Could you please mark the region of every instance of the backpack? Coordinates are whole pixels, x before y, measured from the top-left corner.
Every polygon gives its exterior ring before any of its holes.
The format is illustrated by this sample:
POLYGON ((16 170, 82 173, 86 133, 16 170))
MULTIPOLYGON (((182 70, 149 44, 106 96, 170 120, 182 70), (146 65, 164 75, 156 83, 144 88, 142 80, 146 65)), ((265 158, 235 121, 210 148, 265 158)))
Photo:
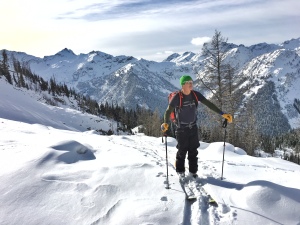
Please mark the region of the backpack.
MULTIPOLYGON (((178 107, 180 109, 182 106, 182 101, 183 95, 181 91, 175 91, 171 93, 168 96, 168 103, 170 103, 173 98, 178 94, 179 94, 179 99, 180 103, 178 107)), ((177 122, 176 118, 176 114, 175 109, 171 112, 170 117, 170 119, 172 123, 172 124, 176 124, 177 122)), ((198 98, 195 92, 192 89, 191 93, 192 92, 194 97, 196 108, 198 105, 198 98)))

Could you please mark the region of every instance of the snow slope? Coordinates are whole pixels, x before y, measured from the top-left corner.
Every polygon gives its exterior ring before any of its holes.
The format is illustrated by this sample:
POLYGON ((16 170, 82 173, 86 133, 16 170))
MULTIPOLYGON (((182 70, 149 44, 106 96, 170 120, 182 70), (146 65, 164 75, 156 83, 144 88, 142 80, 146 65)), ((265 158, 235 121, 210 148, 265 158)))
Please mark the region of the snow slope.
POLYGON ((2 89, 7 87, 1 83, 0 125, 0 224, 10 225, 15 224, 70 224, 79 225, 86 224, 125 225, 142 224, 169 225, 178 224, 250 224, 300 224, 300 166, 277 158, 256 158, 245 155, 244 151, 227 143, 225 147, 224 180, 220 180, 222 165, 223 143, 201 143, 199 150, 199 177, 195 190, 198 199, 193 202, 186 201, 178 181, 173 164, 176 152, 176 140, 168 137, 167 142, 169 161, 169 180, 171 189, 165 189, 166 172, 165 145, 160 138, 148 137, 141 134, 136 135, 102 136, 93 131, 80 130, 69 118, 90 121, 91 115, 81 114, 74 110, 62 110, 67 116, 63 116, 59 113, 53 114, 52 108, 44 105, 39 107, 35 99, 25 98, 28 92, 12 89, 6 89, 4 102, 2 89), (208 206, 203 195, 199 190, 201 183, 218 202, 218 207, 208 206), (56 118, 67 124, 58 126, 48 118, 56 118), (20 105, 22 95, 27 104, 20 105), (48 107, 47 111, 42 107, 48 107))
POLYGON ((18 88, 12 85, 8 85, 4 78, 0 79, 0 118, 4 118, 17 121, 20 121, 33 124, 36 123, 60 129, 64 129, 78 131, 85 131, 88 129, 96 130, 101 129, 107 131, 112 127, 117 128, 117 125, 112 126, 112 121, 92 115, 83 113, 77 110, 71 109, 66 106, 56 107, 45 104, 40 94, 35 93, 34 91, 18 88))

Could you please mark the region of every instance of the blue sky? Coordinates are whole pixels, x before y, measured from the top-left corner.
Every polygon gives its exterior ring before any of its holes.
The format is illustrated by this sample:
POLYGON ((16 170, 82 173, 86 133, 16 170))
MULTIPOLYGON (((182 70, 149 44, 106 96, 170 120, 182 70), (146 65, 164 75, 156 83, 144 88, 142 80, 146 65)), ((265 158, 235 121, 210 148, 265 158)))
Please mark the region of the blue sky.
POLYGON ((2 31, 0 37, 0 49, 5 49, 25 52, 40 57, 54 54, 66 47, 73 50, 76 54, 87 53, 93 50, 115 55, 131 55, 138 58, 143 58, 156 61, 161 61, 174 52, 181 53, 187 51, 200 52, 203 43, 213 36, 216 29, 220 31, 224 37, 228 38, 228 42, 236 44, 243 44, 247 46, 263 42, 278 44, 290 39, 300 37, 300 1, 295 0, 186 0, 86 0, 12 0, 0 2, 0 16, 2 31))

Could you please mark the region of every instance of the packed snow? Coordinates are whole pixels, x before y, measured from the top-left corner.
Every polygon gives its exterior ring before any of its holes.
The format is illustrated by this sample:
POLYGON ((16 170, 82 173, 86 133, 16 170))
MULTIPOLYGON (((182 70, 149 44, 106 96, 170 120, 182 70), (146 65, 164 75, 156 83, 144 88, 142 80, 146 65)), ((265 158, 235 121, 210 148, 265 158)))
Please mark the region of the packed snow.
MULTIPOLYGON (((178 181, 174 166, 176 151, 176 140, 167 136, 168 164, 168 178, 171 189, 166 189, 166 147, 161 138, 149 137, 142 134, 104 136, 77 124, 91 124, 93 116, 70 110, 43 104, 28 91, 14 89, 4 82, 0 82, 0 203, 0 224, 10 225, 27 224, 33 225, 50 224, 60 225, 71 224, 139 225, 214 224, 224 225, 229 224, 273 224, 300 225, 300 169, 299 165, 277 158, 258 158, 249 156, 241 149, 227 143, 200 143, 199 152, 199 168, 197 184, 194 190, 198 199, 194 201, 187 201, 178 181), (210 205, 205 201, 204 194, 199 191, 202 184, 219 205, 210 205), (223 179, 221 179, 223 151, 225 147, 225 157, 223 179)), ((106 122, 96 124, 106 126, 106 122)))

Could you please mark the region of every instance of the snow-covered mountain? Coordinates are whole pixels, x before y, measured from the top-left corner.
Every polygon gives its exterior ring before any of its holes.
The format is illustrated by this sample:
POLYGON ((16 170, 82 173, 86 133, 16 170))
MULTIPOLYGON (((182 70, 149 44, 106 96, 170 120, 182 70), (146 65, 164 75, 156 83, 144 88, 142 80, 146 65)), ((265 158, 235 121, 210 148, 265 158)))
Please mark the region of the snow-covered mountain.
MULTIPOLYGON (((189 74, 197 81, 197 72, 202 72, 204 58, 201 53, 186 52, 182 54, 174 53, 162 62, 149 61, 142 59, 137 59, 131 56, 114 56, 98 51, 93 51, 87 54, 76 55, 70 49, 64 49, 53 56, 47 56, 40 58, 17 52, 10 52, 17 60, 28 62, 33 72, 47 80, 53 76, 58 83, 65 83, 70 87, 74 87, 76 91, 86 94, 100 102, 118 103, 128 108, 135 108, 137 104, 153 110, 157 109, 161 112, 165 111, 168 93, 180 88, 178 78, 184 74, 189 74)), ((300 97, 300 55, 300 38, 290 40, 278 45, 262 43, 247 47, 243 45, 228 44, 227 48, 226 59, 239 69, 239 73, 248 80, 241 84, 241 88, 249 83, 256 84, 245 94, 245 100, 259 98, 258 93, 268 93, 272 98, 280 116, 285 130, 298 126, 296 122, 299 118, 299 114, 293 105, 300 97), (270 86, 275 87, 269 92, 270 86)), ((265 102, 261 101, 254 106, 260 109, 264 108, 265 102)), ((270 96, 263 96, 264 101, 270 101, 270 96)), ((261 110, 265 115, 268 111, 261 110)))
POLYGON ((114 56, 98 51, 93 51, 87 54, 75 55, 70 49, 65 49, 52 56, 47 56, 40 58, 28 55, 24 53, 8 51, 8 55, 12 55, 18 60, 22 62, 28 62, 32 71, 47 80, 54 77, 57 83, 64 83, 70 87, 74 87, 76 91, 90 96, 100 102, 116 103, 127 108, 135 108, 137 104, 146 108, 154 109, 158 108, 161 112, 165 109, 167 101, 167 94, 172 90, 179 88, 178 81, 179 77, 184 73, 192 73, 191 67, 188 62, 187 65, 178 65, 172 62, 163 62, 159 63, 142 59, 137 59, 131 56, 114 56))

